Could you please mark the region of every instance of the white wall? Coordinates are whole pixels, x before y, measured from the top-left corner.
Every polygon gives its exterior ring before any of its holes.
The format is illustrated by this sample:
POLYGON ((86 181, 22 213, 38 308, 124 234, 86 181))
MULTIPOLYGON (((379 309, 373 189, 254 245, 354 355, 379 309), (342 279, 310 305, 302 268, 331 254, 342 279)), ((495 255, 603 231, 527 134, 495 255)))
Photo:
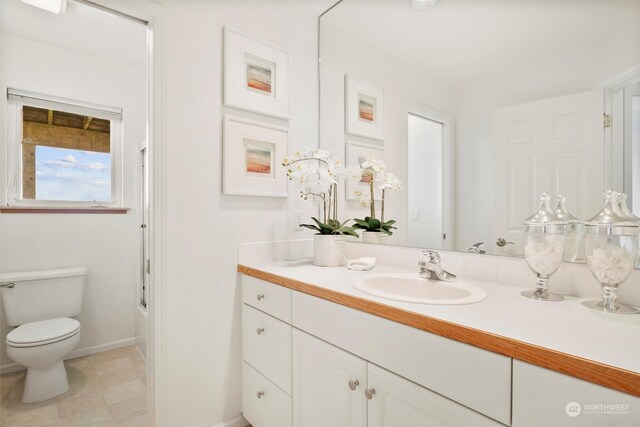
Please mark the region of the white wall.
POLYGON ((167 2, 167 145, 167 280, 168 284, 166 330, 169 369, 167 373, 168 396, 167 425, 212 426, 240 415, 240 302, 236 279, 237 243, 310 237, 308 231, 293 231, 291 210, 302 209, 309 215, 316 211, 297 197, 298 191, 291 187, 289 199, 221 195, 222 114, 229 113, 285 125, 286 121, 275 120, 222 107, 222 37, 224 25, 230 25, 241 31, 288 50, 290 59, 290 114, 289 151, 308 145, 317 145, 318 125, 317 20, 320 13, 330 5, 326 2, 272 1, 221 1, 213 3, 167 2))
POLYGON ((479 241, 486 242, 485 247, 488 251, 499 252, 499 248, 494 243, 498 236, 493 236, 493 150, 491 136, 492 109, 548 98, 566 95, 595 89, 599 83, 629 67, 640 62, 640 50, 637 43, 640 38, 640 26, 612 32, 607 40, 597 41, 555 54, 529 61, 507 69, 493 70, 481 75, 469 75, 466 80, 455 84, 458 109, 456 115, 456 134, 455 179, 456 184, 455 215, 455 247, 462 250, 479 241))
MULTIPOLYGON (((8 87, 122 108, 124 136, 124 206, 132 209, 127 215, 27 214, 0 214, 0 271, 16 271, 46 269, 75 266, 86 266, 89 272, 81 317, 82 337, 77 349, 81 350, 94 346, 133 340, 134 335, 135 289, 138 283, 139 231, 136 184, 137 180, 137 149, 146 134, 146 70, 40 43, 10 34, 0 33, 2 38, 0 88, 0 112, 6 112, 6 88, 8 87)), ((0 201, 6 202, 6 114, 2 114, 0 124, 0 201)), ((0 341, 0 364, 5 365, 11 362, 6 356, 4 337, 8 331, 3 313, 0 313, 2 339, 0 341)))
MULTIPOLYGON (((450 115, 455 109, 453 88, 445 82, 439 80, 394 56, 362 41, 347 35, 331 23, 331 15, 325 15, 322 20, 321 49, 322 66, 321 77, 321 148, 335 151, 344 160, 346 139, 377 145, 383 145, 385 150, 384 159, 388 170, 397 175, 403 184, 403 189, 399 191, 387 192, 385 207, 385 219, 396 219, 398 228, 389 241, 396 244, 406 244, 408 215, 407 210, 407 164, 408 116, 410 105, 416 105, 450 115), (348 73, 382 87, 384 91, 384 143, 377 141, 345 134, 344 76, 348 73)), ((367 210, 360 207, 356 201, 346 201, 342 195, 341 219, 367 216, 367 210)))

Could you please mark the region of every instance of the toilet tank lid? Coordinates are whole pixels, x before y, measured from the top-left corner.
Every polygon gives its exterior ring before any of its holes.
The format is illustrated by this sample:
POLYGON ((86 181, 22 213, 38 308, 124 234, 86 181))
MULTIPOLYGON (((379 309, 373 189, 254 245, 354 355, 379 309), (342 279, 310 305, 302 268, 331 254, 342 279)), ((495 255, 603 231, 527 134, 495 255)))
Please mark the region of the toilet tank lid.
POLYGON ((51 270, 32 271, 5 273, 0 273, 0 282, 4 283, 7 282, 17 282, 37 280, 70 277, 79 276, 83 276, 87 274, 87 269, 84 267, 73 267, 75 268, 70 268, 51 270))

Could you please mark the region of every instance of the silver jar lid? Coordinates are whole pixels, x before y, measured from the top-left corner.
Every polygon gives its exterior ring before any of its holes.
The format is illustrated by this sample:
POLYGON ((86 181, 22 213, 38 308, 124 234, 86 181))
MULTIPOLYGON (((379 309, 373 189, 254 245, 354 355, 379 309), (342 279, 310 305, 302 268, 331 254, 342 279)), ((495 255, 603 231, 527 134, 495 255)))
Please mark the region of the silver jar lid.
POLYGON ((588 226, 592 226, 609 227, 613 226, 626 227, 638 227, 640 223, 634 221, 621 211, 618 201, 618 193, 608 189, 604 194, 604 203, 602 209, 593 217, 583 223, 588 226))
POLYGON ((583 222, 572 215, 566 208, 564 204, 566 200, 566 196, 559 194, 556 198, 556 205, 553 212, 556 216, 565 221, 569 224, 580 224, 583 222))
POLYGON ((542 193, 540 196, 540 204, 538 208, 534 214, 528 217, 524 221, 524 225, 566 225, 567 221, 562 218, 558 216, 548 208, 548 204, 550 200, 550 195, 547 193, 542 193))
POLYGON ((627 194, 623 193, 619 193, 618 196, 618 204, 621 211, 624 216, 630 220, 635 222, 639 224, 640 226, 640 218, 637 216, 633 214, 633 213, 629 208, 626 202, 627 198, 627 194))

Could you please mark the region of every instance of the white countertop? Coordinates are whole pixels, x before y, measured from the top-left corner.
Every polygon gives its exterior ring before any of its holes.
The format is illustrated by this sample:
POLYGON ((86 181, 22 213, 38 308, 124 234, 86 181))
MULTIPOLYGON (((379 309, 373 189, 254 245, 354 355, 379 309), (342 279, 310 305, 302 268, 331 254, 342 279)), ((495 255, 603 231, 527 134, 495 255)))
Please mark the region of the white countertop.
POLYGON ((416 313, 572 355, 630 371, 640 374, 640 315, 624 315, 598 312, 584 307, 581 303, 584 299, 566 296, 564 301, 548 302, 533 300, 520 296, 522 288, 473 279, 461 278, 484 289, 488 297, 481 302, 465 305, 431 305, 399 302, 371 296, 354 288, 350 283, 354 278, 362 275, 384 273, 418 273, 413 271, 378 264, 373 270, 366 272, 352 271, 344 267, 319 267, 312 265, 311 260, 303 260, 243 265, 286 278, 416 313))

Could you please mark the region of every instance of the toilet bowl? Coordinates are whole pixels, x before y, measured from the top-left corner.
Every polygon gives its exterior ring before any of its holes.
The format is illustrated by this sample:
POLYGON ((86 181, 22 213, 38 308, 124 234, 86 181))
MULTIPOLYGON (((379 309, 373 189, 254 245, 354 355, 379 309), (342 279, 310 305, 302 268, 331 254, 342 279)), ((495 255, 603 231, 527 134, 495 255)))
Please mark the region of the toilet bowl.
POLYGON ((32 403, 52 398, 67 391, 69 387, 63 359, 73 350, 80 340, 81 323, 72 317, 79 315, 81 311, 87 268, 79 267, 66 269, 28 272, 8 273, 0 274, 0 291, 7 324, 15 327, 6 337, 7 355, 15 362, 26 367, 27 371, 22 399, 23 403, 32 403))
POLYGON ((9 333, 6 338, 7 354, 11 359, 27 368, 27 372, 22 400, 23 403, 31 403, 49 399, 65 392, 69 389, 63 358, 76 346, 80 339, 80 324, 77 320, 69 318, 59 318, 29 323, 20 326, 9 333))

